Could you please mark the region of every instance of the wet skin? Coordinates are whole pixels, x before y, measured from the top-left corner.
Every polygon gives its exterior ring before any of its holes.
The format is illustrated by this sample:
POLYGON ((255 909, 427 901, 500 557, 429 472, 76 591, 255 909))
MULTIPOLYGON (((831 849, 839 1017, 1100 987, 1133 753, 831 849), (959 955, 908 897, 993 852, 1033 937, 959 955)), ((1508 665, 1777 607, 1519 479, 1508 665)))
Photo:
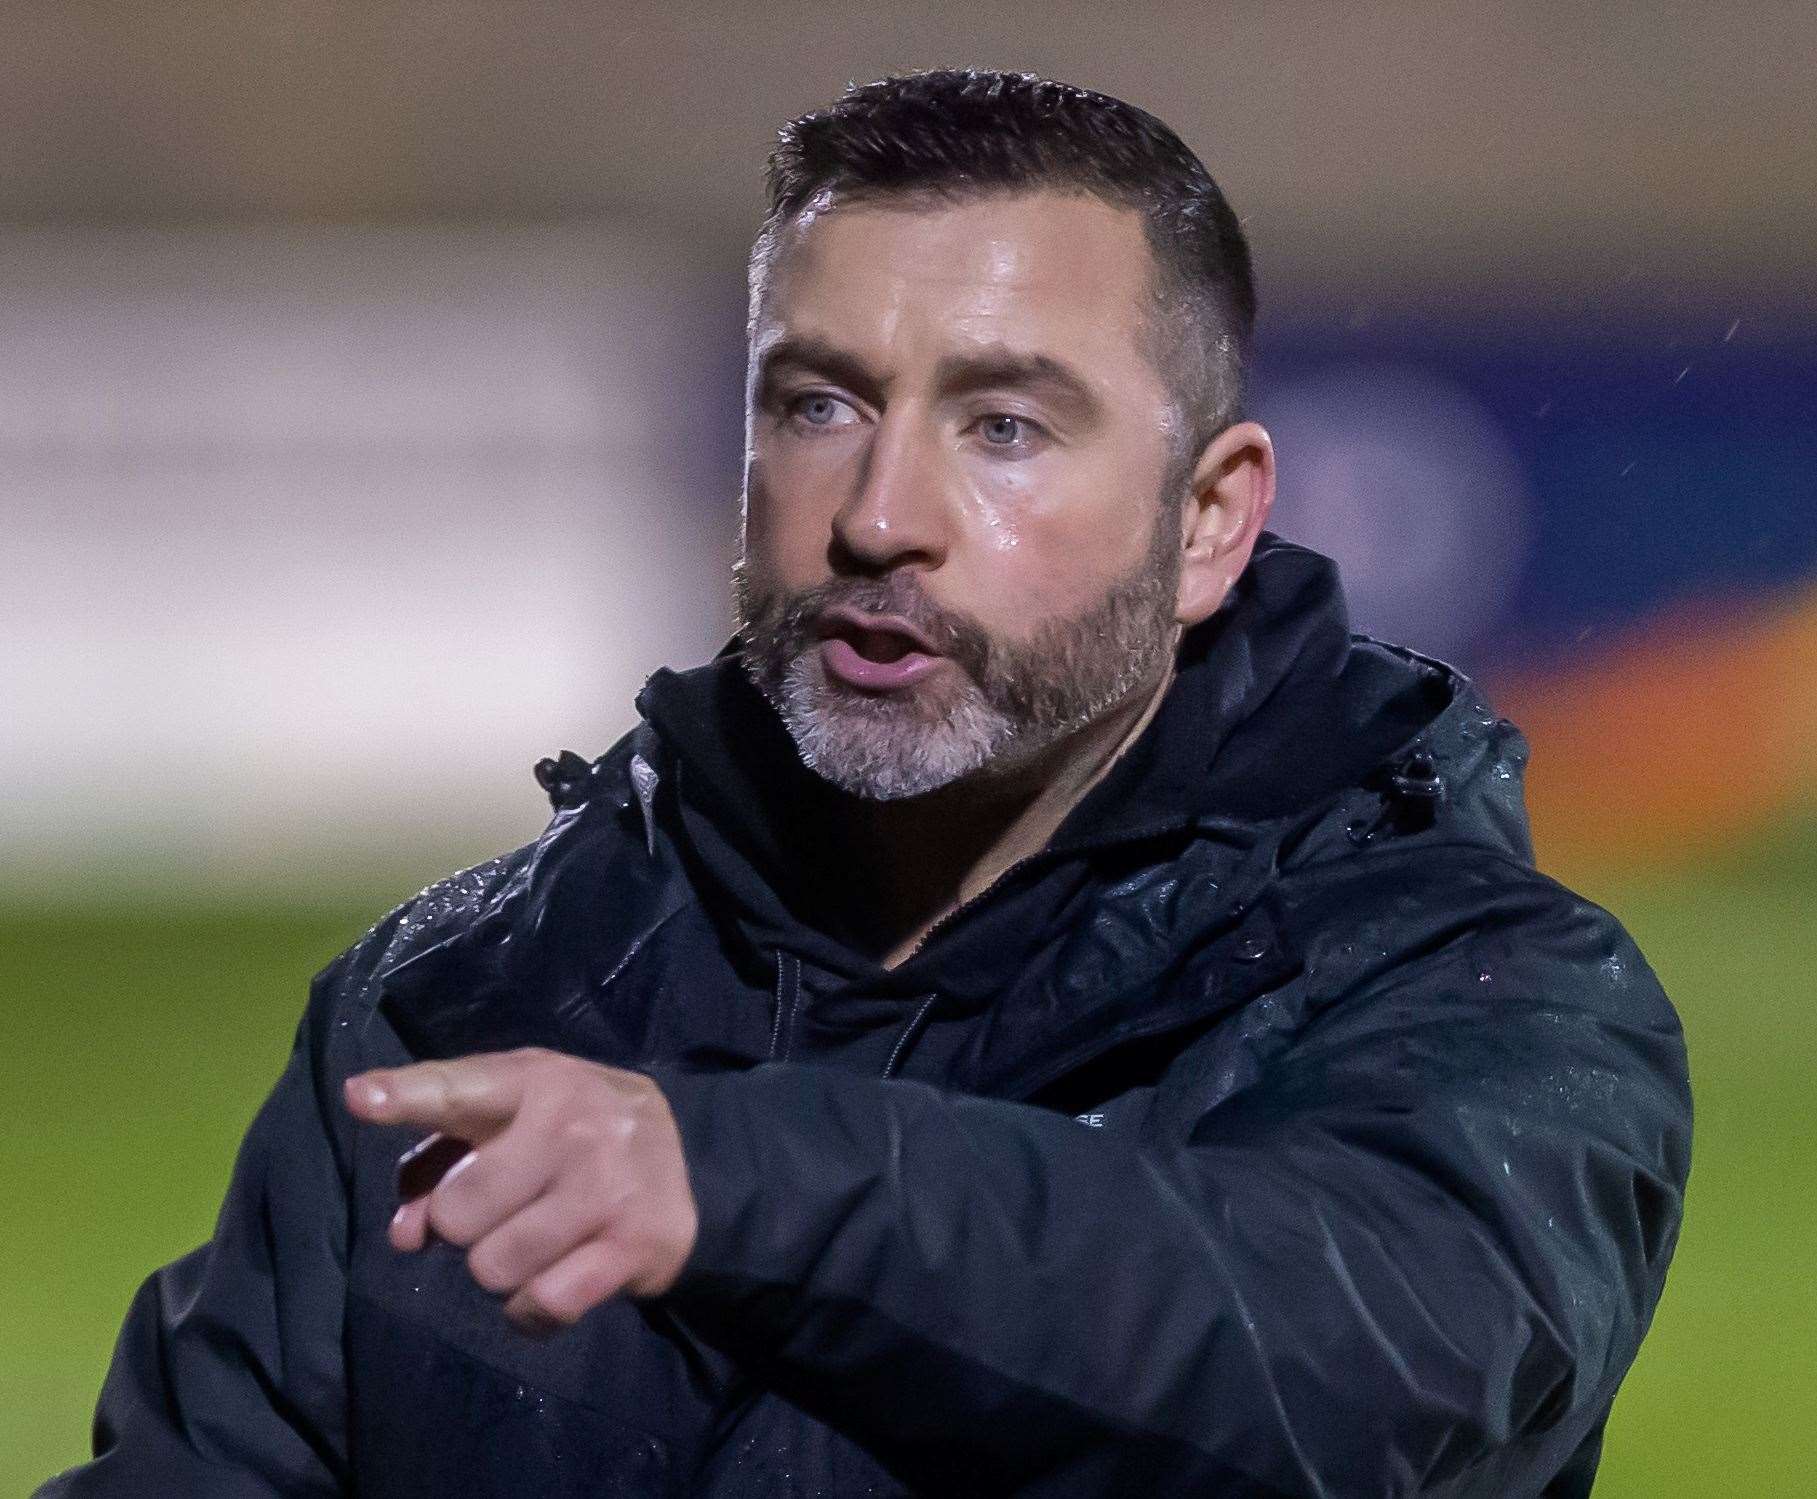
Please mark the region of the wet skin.
MULTIPOLYGON (((767 286, 754 336, 745 540, 746 568, 763 587, 795 590, 835 577, 912 570, 932 603, 963 610, 994 635, 1027 639, 1034 623, 1080 611, 1140 560, 1167 457, 1168 392, 1139 350, 1148 259, 1137 220, 1091 200, 1039 195, 948 206, 853 206, 824 212, 786 234, 767 286)), ((936 672, 923 691, 951 690, 936 672)))
MULTIPOLYGON (((1150 260, 1138 217, 1091 199, 1039 193, 941 205, 833 207, 784 235, 753 335, 744 564, 757 586, 790 590, 908 570, 934 605, 961 612, 998 638, 1026 642, 1043 620, 1081 615, 1144 556, 1168 462, 1172 402, 1143 345, 1150 260)), ((398 1251, 419 1251, 433 1235, 467 1248, 469 1269, 522 1328, 564 1327, 613 1295, 651 1296, 669 1289, 692 1251, 699 1222, 673 1117, 656 1083, 641 1074, 532 1049, 375 1071, 348 1080, 346 1106, 361 1121, 439 1132, 472 1148, 428 1153, 444 1173, 412 1180, 389 1234, 398 1251)), ((1070 808, 1148 721, 1170 682, 1170 667, 1104 715, 1008 776, 982 772, 924 796, 855 806, 845 842, 856 898, 869 907, 879 952, 898 961, 936 920, 1045 842, 1070 808)), ((1246 564, 1273 497, 1273 453, 1263 429, 1243 422, 1223 431, 1197 456, 1177 505, 1182 567, 1171 622, 1173 635, 1215 611, 1246 564)), ((870 690, 952 694, 956 662, 943 659, 873 679, 870 690)))

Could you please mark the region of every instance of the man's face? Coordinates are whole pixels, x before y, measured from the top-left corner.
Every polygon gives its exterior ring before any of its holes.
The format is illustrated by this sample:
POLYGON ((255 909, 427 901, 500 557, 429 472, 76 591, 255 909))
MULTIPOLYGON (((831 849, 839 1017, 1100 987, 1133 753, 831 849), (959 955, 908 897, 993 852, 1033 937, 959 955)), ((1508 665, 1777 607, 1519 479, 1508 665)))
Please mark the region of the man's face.
POLYGON ((1179 461, 1170 392, 1144 352, 1152 262, 1138 215, 1087 197, 1040 193, 946 202, 857 203, 810 215, 783 233, 752 334, 743 551, 736 582, 747 670, 782 715, 807 764, 854 795, 890 800, 1017 768, 1159 681, 1173 650, 1186 466, 1179 461))

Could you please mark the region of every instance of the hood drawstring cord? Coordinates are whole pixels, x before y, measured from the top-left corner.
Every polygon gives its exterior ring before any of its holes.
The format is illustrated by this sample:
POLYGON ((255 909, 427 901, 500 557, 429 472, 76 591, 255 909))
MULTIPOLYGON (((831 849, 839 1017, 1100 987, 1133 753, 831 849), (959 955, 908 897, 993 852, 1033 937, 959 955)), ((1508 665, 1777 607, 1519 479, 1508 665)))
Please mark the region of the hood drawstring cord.
POLYGON ((792 954, 778 951, 773 1023, 769 1051, 770 1059, 785 1059, 788 1042, 792 1037, 794 1015, 799 1003, 801 963, 799 958, 792 954))
POLYGON ((913 1040, 917 1037, 938 998, 938 993, 930 993, 905 1024, 882 1070, 881 1077, 887 1080, 895 1074, 913 1040))
MULTIPOLYGON (((801 996, 801 961, 798 956, 778 950, 777 956, 772 1030, 768 1056, 773 1060, 786 1060, 801 996)), ((914 1041, 918 1038, 938 999, 938 993, 928 993, 901 1028, 880 1076, 886 1080, 896 1075, 914 1041)))

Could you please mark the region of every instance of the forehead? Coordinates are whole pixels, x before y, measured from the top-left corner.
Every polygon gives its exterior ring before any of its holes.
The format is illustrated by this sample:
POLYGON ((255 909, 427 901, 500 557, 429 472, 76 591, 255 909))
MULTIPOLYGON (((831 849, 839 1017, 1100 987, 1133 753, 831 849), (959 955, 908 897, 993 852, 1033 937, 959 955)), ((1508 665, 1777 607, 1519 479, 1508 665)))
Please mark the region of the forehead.
POLYGON ((754 331, 757 348, 787 334, 817 337, 859 350, 889 350, 905 358, 972 343, 1020 347, 1094 365, 1139 363, 1153 266, 1140 215, 1090 196, 1040 192, 960 199, 862 201, 809 212, 781 233, 771 260, 754 331))

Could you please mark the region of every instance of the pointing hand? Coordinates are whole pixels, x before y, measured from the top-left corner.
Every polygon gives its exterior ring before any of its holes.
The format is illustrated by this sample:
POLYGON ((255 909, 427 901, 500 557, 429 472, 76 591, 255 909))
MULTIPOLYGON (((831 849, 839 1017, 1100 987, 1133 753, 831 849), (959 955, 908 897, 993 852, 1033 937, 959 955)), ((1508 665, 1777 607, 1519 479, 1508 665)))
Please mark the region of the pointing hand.
POLYGON ((420 1126, 453 1141, 458 1158, 431 1188, 404 1201, 389 1226, 390 1242, 402 1252, 421 1250, 432 1234, 467 1250, 467 1265, 480 1286, 505 1298, 505 1315, 527 1332, 563 1328, 620 1291, 636 1297, 656 1296, 671 1287, 694 1248, 699 1221, 674 1117, 660 1088, 645 1075, 536 1048, 370 1071, 346 1080, 346 1105, 357 1118, 375 1124, 420 1126))

